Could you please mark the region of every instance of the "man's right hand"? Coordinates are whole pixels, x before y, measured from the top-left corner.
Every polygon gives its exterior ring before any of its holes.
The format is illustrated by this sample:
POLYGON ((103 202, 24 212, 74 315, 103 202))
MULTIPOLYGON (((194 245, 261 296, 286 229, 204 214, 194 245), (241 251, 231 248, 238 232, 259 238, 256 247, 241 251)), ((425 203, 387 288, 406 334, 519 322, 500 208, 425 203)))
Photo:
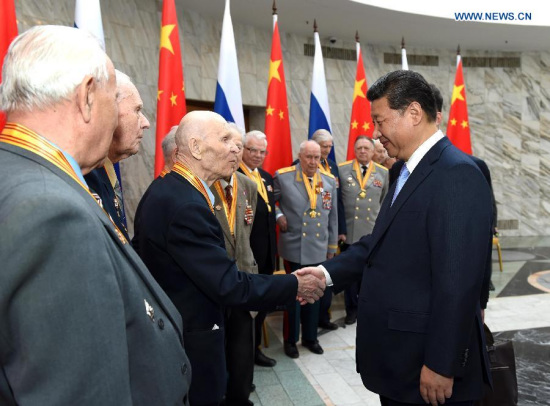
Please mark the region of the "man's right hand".
POLYGON ((287 220, 285 215, 282 215, 276 220, 281 232, 283 232, 283 233, 287 231, 287 220))
POLYGON ((324 276, 321 278, 314 274, 304 272, 300 274, 301 270, 293 273, 298 280, 297 300, 299 300, 302 305, 306 303, 310 303, 311 304, 318 300, 323 296, 324 292, 326 286, 324 276))

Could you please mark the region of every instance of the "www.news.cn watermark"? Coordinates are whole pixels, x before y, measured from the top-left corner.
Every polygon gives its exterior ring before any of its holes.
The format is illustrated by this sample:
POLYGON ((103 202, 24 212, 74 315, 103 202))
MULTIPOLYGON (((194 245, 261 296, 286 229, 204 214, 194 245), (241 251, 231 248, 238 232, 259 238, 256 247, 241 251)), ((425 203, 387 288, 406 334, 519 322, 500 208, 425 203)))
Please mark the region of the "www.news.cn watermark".
POLYGON ((455 21, 485 21, 483 22, 491 21, 495 22, 518 21, 532 21, 532 12, 520 12, 516 13, 512 12, 455 12, 454 15, 455 21))

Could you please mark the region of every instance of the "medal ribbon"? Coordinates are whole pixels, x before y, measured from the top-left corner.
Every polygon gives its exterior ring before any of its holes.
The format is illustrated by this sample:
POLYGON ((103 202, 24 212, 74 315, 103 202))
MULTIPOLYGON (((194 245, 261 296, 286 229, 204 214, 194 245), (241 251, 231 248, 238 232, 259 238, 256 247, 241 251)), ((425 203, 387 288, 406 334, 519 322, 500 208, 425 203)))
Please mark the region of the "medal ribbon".
POLYGON ((240 167, 246 176, 257 183, 258 191, 265 202, 268 208, 268 211, 271 212, 271 205, 270 207, 267 191, 264 183, 259 172, 260 171, 250 171, 246 165, 241 162, 240 167))
POLYGON ((353 165, 358 181, 359 179, 359 184, 362 191, 366 191, 365 186, 370 176, 372 171, 373 171, 374 165, 372 162, 368 165, 368 168, 366 173, 364 177, 362 177, 362 172, 360 169, 359 163, 358 163, 357 159, 355 159, 353 165))
POLYGON ((317 198, 318 196, 316 192, 316 186, 320 181, 320 175, 317 171, 312 178, 312 184, 311 186, 307 176, 303 171, 302 173, 303 179, 307 193, 309 198, 311 210, 315 211, 317 204, 317 198))
POLYGON ((235 177, 232 187, 233 202, 230 209, 226 199, 224 191, 220 181, 216 181, 214 185, 217 192, 222 201, 223 206, 232 236, 234 234, 236 219, 237 195, 238 189, 238 182, 235 177))
POLYGON ((184 164, 180 162, 176 162, 173 167, 172 171, 178 174, 188 181, 192 186, 202 194, 206 201, 212 213, 214 213, 214 209, 204 186, 200 179, 189 170, 184 164))
POLYGON ((161 178, 165 176, 165 175, 169 173, 169 171, 164 168, 163 169, 159 175, 161 178))
POLYGON ((322 160, 319 164, 319 168, 320 170, 330 174, 331 172, 330 165, 329 167, 328 160, 325 159, 323 164, 322 160))
POLYGON ((31 152, 43 158, 61 170, 68 175, 84 189, 102 209, 112 223, 119 238, 123 244, 127 243, 126 239, 111 218, 92 194, 87 186, 81 182, 74 170, 63 153, 44 138, 35 132, 20 124, 10 122, 6 124, 0 135, 0 141, 12 145, 16 146, 31 152))

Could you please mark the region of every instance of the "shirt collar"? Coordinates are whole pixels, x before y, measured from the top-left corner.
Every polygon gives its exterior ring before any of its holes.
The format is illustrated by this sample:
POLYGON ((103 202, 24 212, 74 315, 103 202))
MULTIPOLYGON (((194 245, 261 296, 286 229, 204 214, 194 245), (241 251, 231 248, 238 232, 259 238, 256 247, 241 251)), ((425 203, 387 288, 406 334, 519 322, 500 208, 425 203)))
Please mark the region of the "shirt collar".
POLYGON ((233 174, 231 177, 229 182, 225 181, 224 179, 220 179, 221 186, 222 186, 224 190, 229 184, 232 188, 233 187, 235 175, 233 174))
POLYGON ((87 187, 88 187, 81 170, 80 166, 72 156, 63 150, 58 146, 54 143, 44 138, 45 140, 61 152, 67 160, 70 165, 81 182, 87 187))
POLYGON ((444 135, 441 130, 439 130, 431 136, 420 145, 413 153, 409 159, 405 164, 410 174, 411 174, 423 158, 434 145, 444 137, 444 135))
POLYGON ((213 194, 206 182, 204 181, 200 178, 198 178, 201 182, 203 184, 204 188, 206 191, 210 201, 210 202, 213 207, 215 203, 215 199, 213 194))

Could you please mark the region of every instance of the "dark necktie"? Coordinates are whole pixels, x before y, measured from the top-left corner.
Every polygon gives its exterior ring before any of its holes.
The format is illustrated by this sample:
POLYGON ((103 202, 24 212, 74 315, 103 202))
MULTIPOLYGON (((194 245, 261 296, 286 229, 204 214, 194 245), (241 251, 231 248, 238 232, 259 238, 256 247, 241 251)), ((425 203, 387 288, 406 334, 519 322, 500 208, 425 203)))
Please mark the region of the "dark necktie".
POLYGON ((363 165, 361 166, 362 170, 362 177, 364 177, 366 173, 367 170, 367 166, 365 165, 363 165))
POLYGON ((232 187, 231 185, 227 185, 225 188, 225 196, 228 206, 229 210, 231 207, 233 199, 232 194, 232 187))

